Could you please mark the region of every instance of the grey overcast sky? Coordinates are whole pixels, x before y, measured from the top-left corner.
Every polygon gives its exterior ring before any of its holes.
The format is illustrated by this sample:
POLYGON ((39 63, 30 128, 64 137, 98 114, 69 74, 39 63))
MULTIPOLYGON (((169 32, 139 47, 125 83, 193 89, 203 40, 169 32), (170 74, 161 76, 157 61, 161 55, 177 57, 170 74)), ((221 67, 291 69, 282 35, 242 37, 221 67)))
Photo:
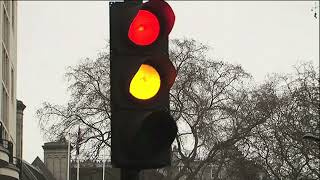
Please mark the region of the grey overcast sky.
MULTIPOLYGON (((303 61, 312 61, 314 65, 319 66, 319 19, 315 19, 310 9, 315 6, 315 1, 285 1, 281 2, 253 1, 239 1, 235 2, 227 1, 175 1, 169 1, 176 15, 176 22, 170 38, 192 38, 213 47, 210 52, 211 57, 220 58, 228 62, 240 64, 258 81, 262 81, 268 73, 288 73, 293 71, 293 65, 303 61)), ((86 1, 71 2, 61 1, 18 1, 18 57, 17 98, 23 101, 27 107, 24 114, 23 158, 31 163, 37 155, 43 160, 43 152, 42 147, 44 140, 41 135, 35 113, 43 101, 47 101, 59 104, 67 103, 68 95, 64 75, 67 66, 74 65, 83 57, 95 57, 98 51, 102 49, 109 38, 109 16, 108 3, 101 1, 90 2, 86 1)))

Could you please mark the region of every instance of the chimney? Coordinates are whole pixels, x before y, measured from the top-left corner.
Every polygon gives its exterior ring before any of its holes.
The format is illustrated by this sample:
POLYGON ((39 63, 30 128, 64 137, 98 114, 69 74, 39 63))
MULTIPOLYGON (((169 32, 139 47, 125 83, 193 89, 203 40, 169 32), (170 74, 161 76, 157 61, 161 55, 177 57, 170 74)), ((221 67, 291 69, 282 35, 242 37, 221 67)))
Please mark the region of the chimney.
POLYGON ((61 139, 55 142, 50 142, 46 143, 42 146, 44 150, 44 163, 49 170, 57 180, 66 180, 67 178, 67 164, 68 148, 68 144, 65 138, 61 138, 61 139))
POLYGON ((23 147, 23 112, 26 107, 21 100, 17 100, 17 104, 16 121, 16 157, 23 159, 22 157, 23 147))

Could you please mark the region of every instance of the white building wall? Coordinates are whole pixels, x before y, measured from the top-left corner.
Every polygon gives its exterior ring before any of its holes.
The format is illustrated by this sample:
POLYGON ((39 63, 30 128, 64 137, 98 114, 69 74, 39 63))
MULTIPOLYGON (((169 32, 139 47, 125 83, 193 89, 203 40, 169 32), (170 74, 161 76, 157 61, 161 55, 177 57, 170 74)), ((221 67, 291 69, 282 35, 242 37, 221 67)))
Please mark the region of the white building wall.
MULTIPOLYGON (((7 12, 9 22, 9 34, 8 41, 9 47, 6 47, 7 51, 9 55, 9 60, 7 68, 8 69, 7 73, 8 81, 6 88, 8 97, 7 109, 7 113, 8 123, 5 127, 6 131, 8 135, 7 139, 13 142, 13 151, 15 157, 16 149, 16 96, 17 82, 16 84, 17 76, 17 18, 17 7, 18 1, 0 1, 0 47, 0 78, 1 82, 0 93, 0 109, 1 115, 3 109, 2 105, 3 100, 2 96, 3 90, 3 71, 3 48, 4 44, 3 33, 4 19, 3 21, 4 12, 7 12), (7 11, 5 9, 9 4, 7 11)), ((0 116, 0 121, 4 122, 2 116, 0 116)))

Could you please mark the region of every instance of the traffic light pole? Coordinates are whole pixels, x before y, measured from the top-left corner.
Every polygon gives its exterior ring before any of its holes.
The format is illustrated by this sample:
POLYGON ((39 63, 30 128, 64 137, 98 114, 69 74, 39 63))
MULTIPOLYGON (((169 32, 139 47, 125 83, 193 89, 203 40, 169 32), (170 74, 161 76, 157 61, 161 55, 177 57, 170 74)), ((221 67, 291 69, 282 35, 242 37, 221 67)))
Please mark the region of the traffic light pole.
POLYGON ((139 174, 140 170, 134 169, 127 169, 123 168, 119 171, 121 171, 121 180, 139 180, 139 174))

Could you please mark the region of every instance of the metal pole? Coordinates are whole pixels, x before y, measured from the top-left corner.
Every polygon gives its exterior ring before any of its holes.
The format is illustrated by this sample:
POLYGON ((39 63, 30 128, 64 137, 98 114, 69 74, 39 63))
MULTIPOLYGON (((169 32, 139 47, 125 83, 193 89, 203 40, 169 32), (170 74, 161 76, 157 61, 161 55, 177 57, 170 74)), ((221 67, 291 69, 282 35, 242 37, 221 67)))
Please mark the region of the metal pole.
POLYGON ((139 174, 140 170, 136 169, 123 169, 125 168, 121 169, 121 180, 139 180, 139 174))
POLYGON ((105 180, 105 160, 103 158, 103 180, 105 180))
POLYGON ((69 173, 70 169, 70 139, 68 142, 68 151, 67 155, 68 153, 67 157, 68 155, 67 160, 67 180, 69 180, 70 176, 70 171, 69 173))
POLYGON ((77 155, 77 180, 79 180, 79 157, 77 155))

